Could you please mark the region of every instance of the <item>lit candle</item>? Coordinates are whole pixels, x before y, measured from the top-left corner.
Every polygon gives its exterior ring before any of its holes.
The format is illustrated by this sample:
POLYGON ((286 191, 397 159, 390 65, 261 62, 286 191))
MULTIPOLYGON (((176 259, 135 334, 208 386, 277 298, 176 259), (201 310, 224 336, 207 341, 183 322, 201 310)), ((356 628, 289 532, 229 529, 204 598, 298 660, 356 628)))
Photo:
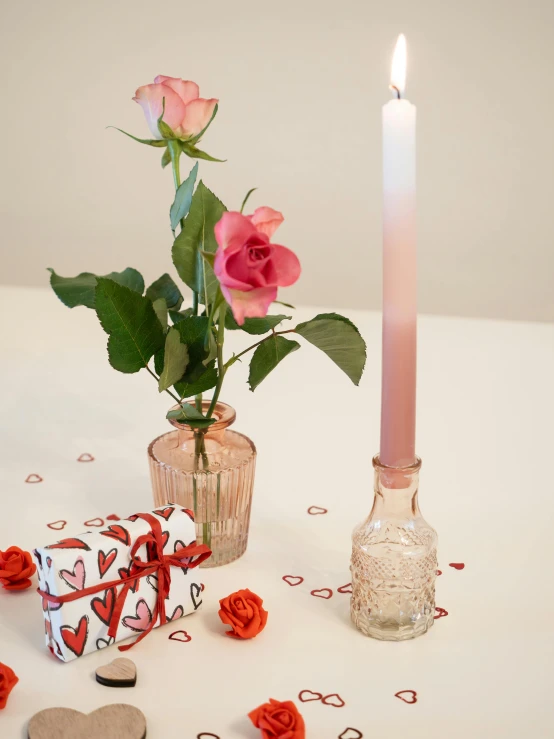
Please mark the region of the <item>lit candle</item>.
POLYGON ((406 39, 402 34, 398 40, 393 58, 391 83, 394 99, 383 106, 383 183, 384 187, 383 302, 382 363, 382 397, 380 459, 382 464, 395 467, 410 465, 415 457, 416 359, 417 328, 416 263, 416 204, 415 169, 416 147, 416 108, 404 96, 406 72, 406 39))

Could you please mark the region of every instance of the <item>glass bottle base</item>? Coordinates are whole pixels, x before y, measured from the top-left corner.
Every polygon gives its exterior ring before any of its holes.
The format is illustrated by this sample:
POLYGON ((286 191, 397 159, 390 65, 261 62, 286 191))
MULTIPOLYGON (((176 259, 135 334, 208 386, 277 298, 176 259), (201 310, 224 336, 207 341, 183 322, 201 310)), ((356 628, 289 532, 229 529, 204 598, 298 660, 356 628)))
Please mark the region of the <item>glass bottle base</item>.
POLYGON ((434 625, 434 615, 422 614, 415 620, 407 615, 392 619, 376 619, 360 610, 352 597, 351 606, 351 617, 356 628, 369 637, 384 641, 403 641, 416 638, 426 633, 434 625))

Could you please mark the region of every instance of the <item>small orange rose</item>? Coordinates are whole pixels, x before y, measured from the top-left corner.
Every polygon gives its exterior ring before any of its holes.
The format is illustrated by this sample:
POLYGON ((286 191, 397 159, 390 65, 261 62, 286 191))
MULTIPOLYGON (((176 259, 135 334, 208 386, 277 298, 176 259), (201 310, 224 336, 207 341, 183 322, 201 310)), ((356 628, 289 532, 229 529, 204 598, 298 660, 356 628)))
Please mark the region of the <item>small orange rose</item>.
POLYGON ((305 739, 305 726, 303 718, 292 701, 280 702, 271 698, 269 702, 264 704, 248 714, 250 719, 255 726, 260 729, 261 733, 263 739, 305 739))
POLYGON ((242 589, 221 600, 219 615, 222 622, 232 627, 231 631, 225 632, 227 636, 243 639, 249 639, 255 637, 264 629, 269 614, 263 607, 263 601, 259 596, 247 589, 242 589))
POLYGON ((5 708, 10 693, 17 683, 19 679, 11 669, 6 665, 0 662, 0 710, 5 708))
POLYGON ((18 547, 12 546, 4 552, 0 551, 0 584, 7 590, 20 590, 28 588, 32 584, 30 578, 36 571, 36 565, 34 564, 30 553, 22 550, 18 547))

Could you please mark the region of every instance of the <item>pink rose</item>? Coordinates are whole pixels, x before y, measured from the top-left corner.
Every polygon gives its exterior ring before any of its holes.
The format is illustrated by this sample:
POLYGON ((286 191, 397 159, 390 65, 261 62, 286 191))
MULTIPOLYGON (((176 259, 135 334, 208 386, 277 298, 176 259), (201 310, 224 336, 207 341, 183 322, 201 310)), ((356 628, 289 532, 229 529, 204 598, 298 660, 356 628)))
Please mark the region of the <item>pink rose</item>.
MULTIPOLYGON (((270 243, 270 237, 257 228, 253 221, 254 216, 248 217, 236 212, 226 212, 215 226, 215 236, 219 247, 215 257, 214 271, 220 283, 223 294, 232 309, 234 317, 238 324, 242 325, 246 317, 266 317, 270 304, 277 298, 277 288, 291 285, 298 280, 301 270, 299 260, 293 252, 286 247, 270 243)), ((270 224, 278 219, 273 218, 265 222, 272 234, 277 226, 270 224)))
POLYGON ((163 121, 168 124, 179 139, 187 139, 200 133, 208 123, 213 113, 217 99, 204 99, 199 97, 199 87, 195 82, 159 75, 155 79, 153 84, 146 85, 138 88, 133 99, 142 106, 148 124, 154 139, 163 139, 159 131, 157 122, 162 113, 163 107, 162 102, 165 98, 165 109, 163 121))
POLYGON ((270 239, 284 219, 283 215, 278 211, 266 206, 264 206, 256 209, 253 214, 249 217, 252 223, 256 226, 257 230, 266 234, 270 239))

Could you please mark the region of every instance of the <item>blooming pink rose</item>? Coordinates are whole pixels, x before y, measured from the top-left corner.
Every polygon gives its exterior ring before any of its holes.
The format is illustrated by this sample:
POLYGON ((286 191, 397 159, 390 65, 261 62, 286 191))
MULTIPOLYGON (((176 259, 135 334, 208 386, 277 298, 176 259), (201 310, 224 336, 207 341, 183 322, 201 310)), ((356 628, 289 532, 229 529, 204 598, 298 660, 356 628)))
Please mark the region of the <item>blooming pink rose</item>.
POLYGON ((165 109, 163 121, 168 124, 178 138, 185 139, 196 135, 202 131, 208 123, 213 113, 217 99, 204 99, 199 97, 199 87, 195 82, 159 75, 155 79, 153 84, 146 85, 138 88, 133 99, 142 106, 148 124, 154 139, 163 139, 159 131, 157 122, 163 111, 163 102, 165 98, 165 109))
POLYGON ((283 215, 278 211, 266 206, 264 206, 256 209, 253 214, 249 217, 252 223, 256 226, 257 230, 266 234, 270 239, 284 219, 283 215))
POLYGON ((215 236, 219 247, 215 257, 214 271, 220 283, 223 294, 232 309, 234 317, 238 324, 242 325, 246 317, 266 317, 270 304, 277 298, 277 288, 291 285, 298 280, 301 270, 299 260, 293 252, 286 247, 270 243, 269 236, 257 229, 250 218, 237 212, 226 212, 215 226, 215 236))

